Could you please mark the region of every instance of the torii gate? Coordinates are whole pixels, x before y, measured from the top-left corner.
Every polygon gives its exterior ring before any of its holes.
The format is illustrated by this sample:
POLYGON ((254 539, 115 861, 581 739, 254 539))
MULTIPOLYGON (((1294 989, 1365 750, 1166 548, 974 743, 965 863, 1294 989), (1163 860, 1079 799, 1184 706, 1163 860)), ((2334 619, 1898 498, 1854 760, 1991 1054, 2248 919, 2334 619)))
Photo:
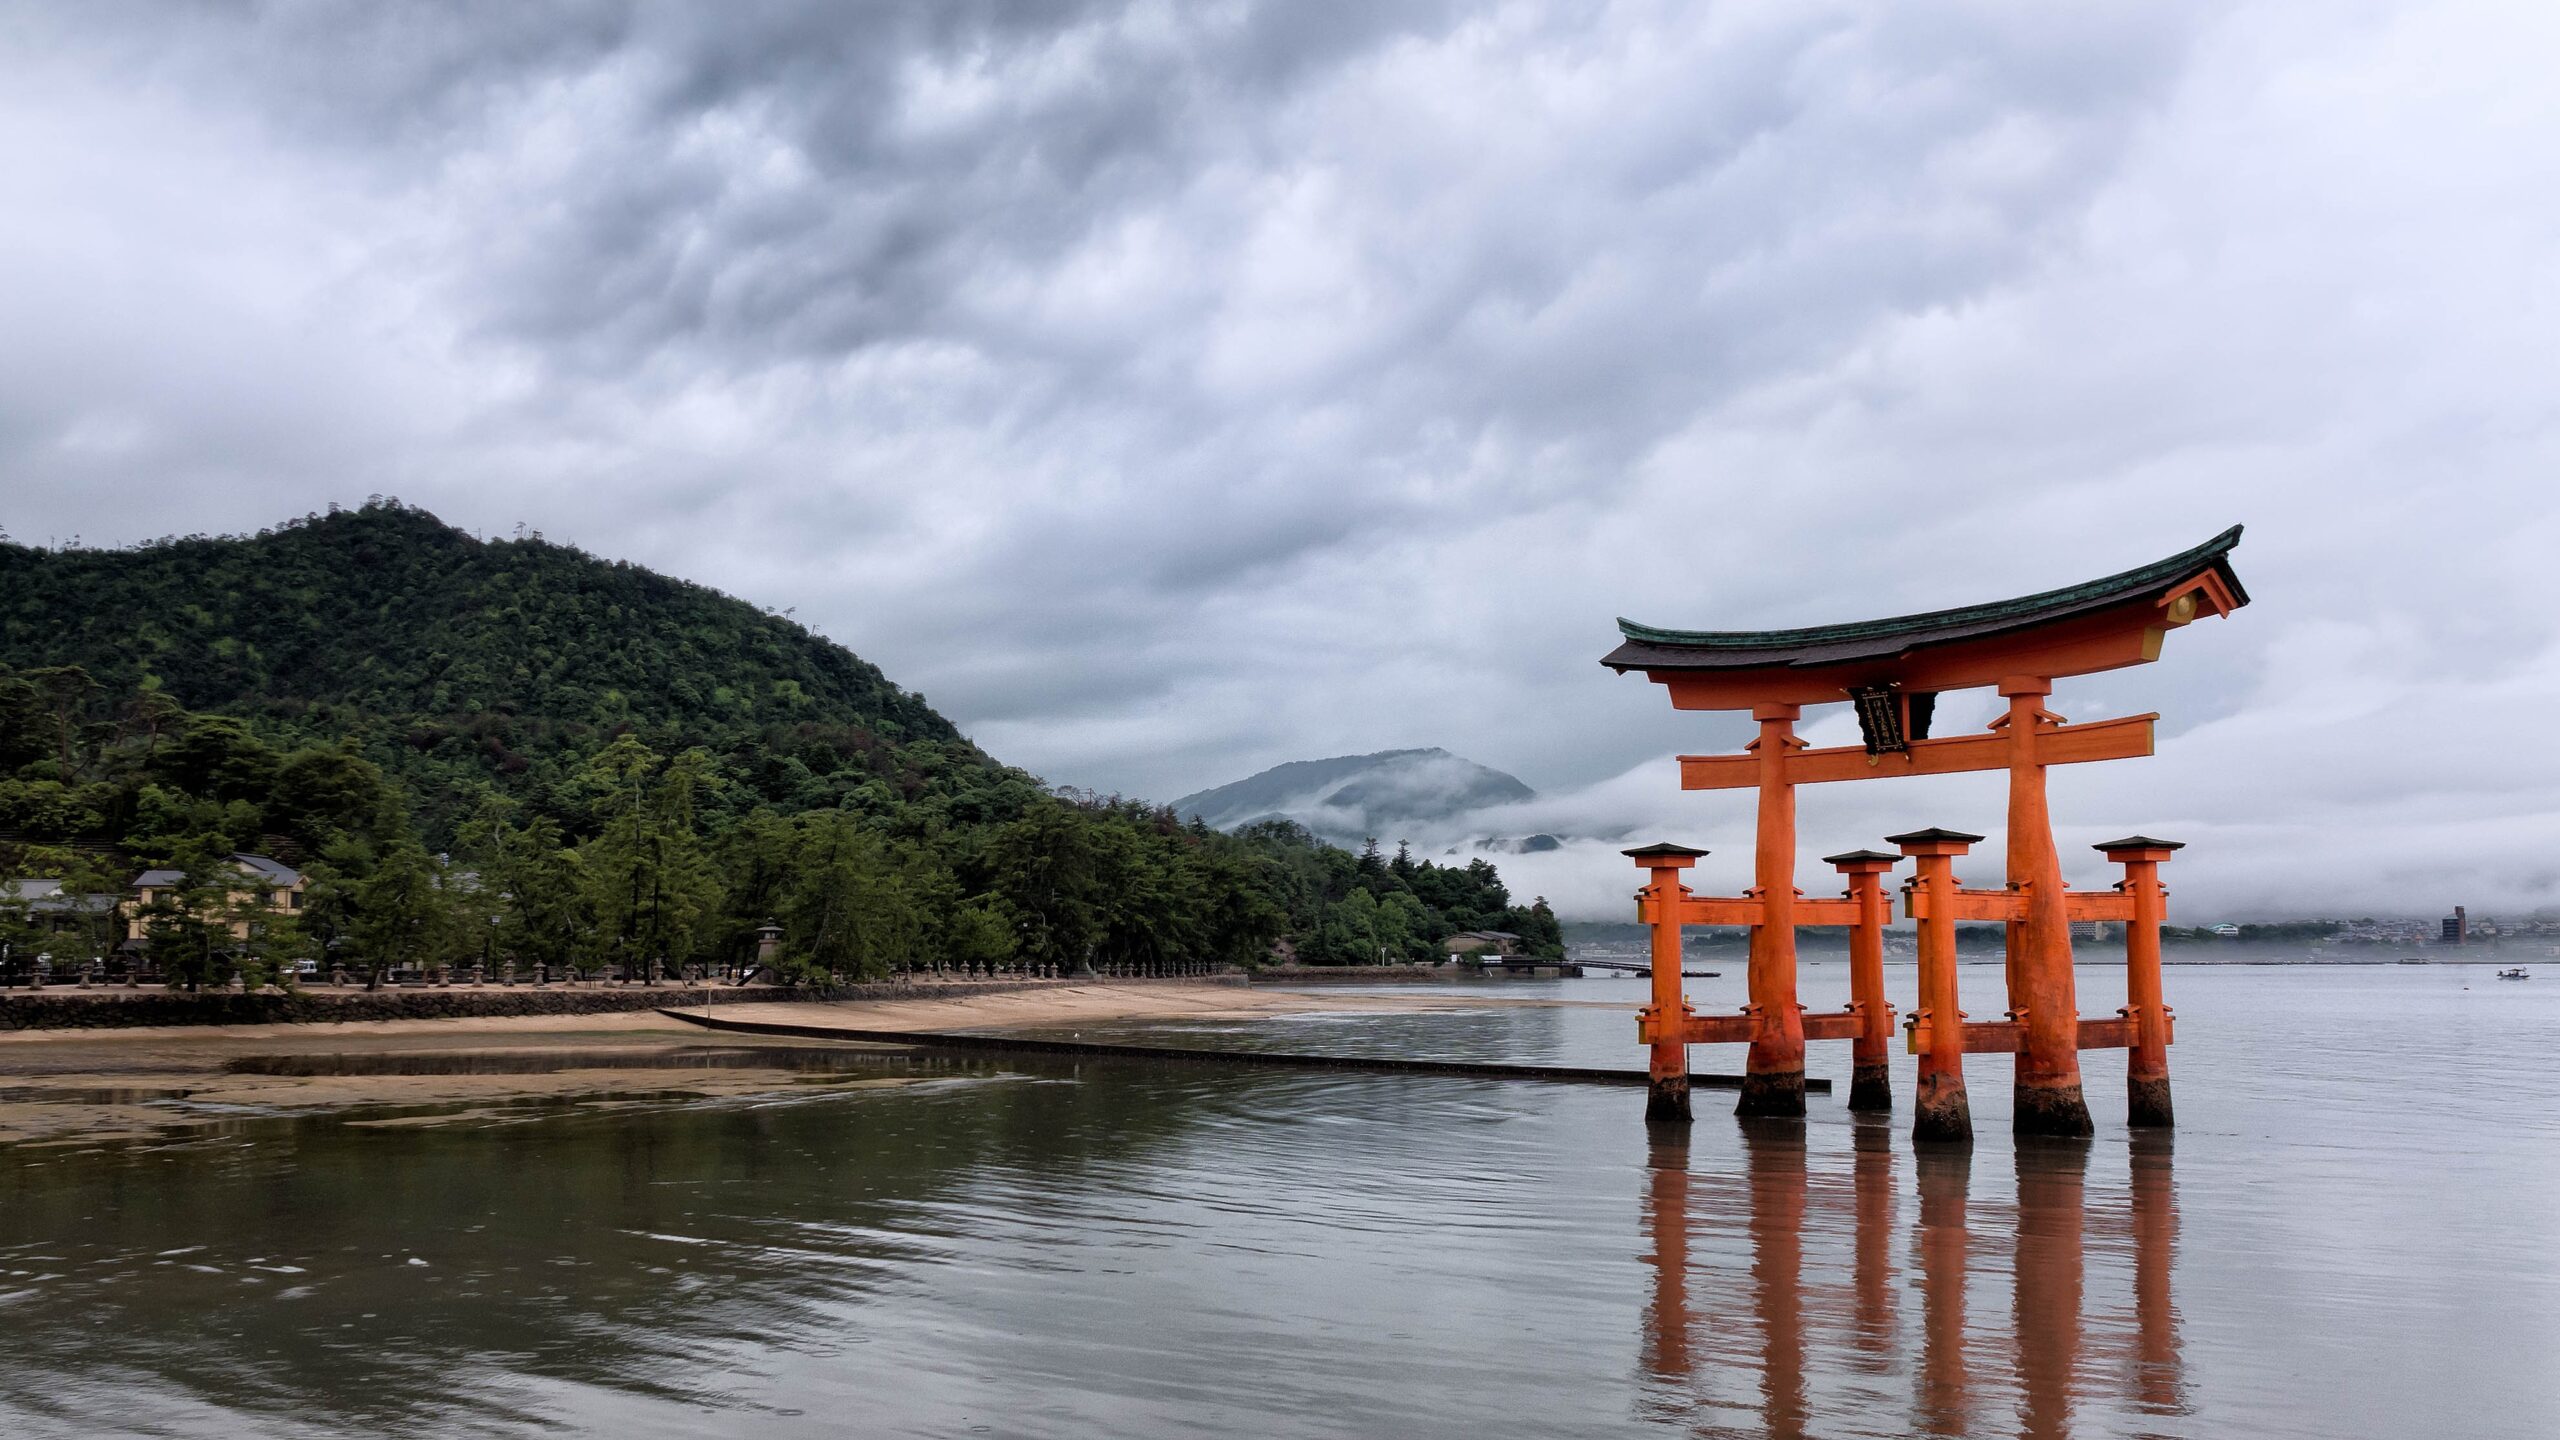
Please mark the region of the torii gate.
MULTIPOLYGON (((1686 1044, 1746 1037, 1716 1017, 1694 1017, 1678 989, 1680 923, 1749 923, 1748 1067, 1738 1114, 1802 1116, 1806 1018, 1797 1002, 1795 927, 1803 923, 1873 924, 1856 888, 1847 902, 1806 901, 1796 887, 1795 788, 1798 784, 1983 770, 2008 771, 2007 890, 1967 898, 1955 891, 1933 916, 1981 915, 2006 922, 2010 1017, 2002 1034, 1942 1031, 1943 1009, 1929 1015, 1932 1051, 2016 1049, 2016 1130, 2031 1134, 2090 1134, 2076 1055, 2087 1038, 2077 1012, 2068 923, 2075 918, 2132 918, 2135 870, 2152 878, 2169 847, 2137 836, 2128 841, 2128 882, 2117 896, 2067 896, 2051 831, 2044 774, 2050 765, 2150 756, 2156 713, 2072 725, 2043 707, 2056 679, 2156 661, 2166 633, 2204 615, 2226 616, 2249 600, 2228 559, 2242 532, 2237 525, 2209 542, 2151 565, 2073 587, 1991 604, 1850 624, 1765 632, 1676 632, 1619 620, 1623 641, 1601 663, 1664 685, 1676 710, 1748 710, 1760 727, 1744 755, 1679 757, 1683 789, 1758 789, 1754 887, 1738 900, 1691 897, 1677 878, 1700 852, 1667 845, 1629 852, 1650 875, 1640 914, 1655 924, 1655 994, 1639 1025, 1654 1054, 1649 1119, 1688 1119, 1686 1044), (1933 738, 1928 734, 1940 693, 1992 686, 2010 703, 1986 735, 1933 738), (1811 750, 1793 730, 1806 704, 1854 703, 1864 744, 1811 750)), ((1905 853, 1936 854, 1939 869, 1972 838, 1952 831, 1905 835, 1905 853)), ((1872 1009, 1854 1026, 1825 1021, 1816 1033, 1860 1038, 1860 1066, 1868 1065, 1872 1009)), ((2148 1031, 2128 1017, 2149 1052, 2166 1040, 2165 1015, 2148 1031)), ((2167 1119, 2165 1060, 2156 1067, 2159 1120, 2167 1119)), ((1921 1137, 1933 1131, 1930 1085, 1924 1075, 1921 1137)), ((2148 896, 2156 943, 2157 893, 2148 896)))

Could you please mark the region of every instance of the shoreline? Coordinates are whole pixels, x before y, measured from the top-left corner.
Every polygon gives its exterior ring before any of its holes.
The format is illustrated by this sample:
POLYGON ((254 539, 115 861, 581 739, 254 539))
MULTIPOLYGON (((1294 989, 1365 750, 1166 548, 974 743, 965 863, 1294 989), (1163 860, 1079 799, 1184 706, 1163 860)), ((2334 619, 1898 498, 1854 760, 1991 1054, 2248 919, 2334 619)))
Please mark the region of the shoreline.
MULTIPOLYGON (((0 1031, 0 1145, 36 1150, 119 1141, 180 1141, 246 1120, 383 1110, 349 1124, 491 1123, 528 1104, 622 1106, 644 1098, 681 1102, 807 1093, 811 1086, 897 1085, 949 1075, 948 1058, 928 1069, 905 1063, 920 1052, 893 1042, 791 1038, 710 1032, 652 1009, 613 1012, 0 1031)), ((1495 1005, 1588 1005, 1533 997, 1304 994, 1194 981, 1059 982, 832 1001, 725 1000, 711 1008, 723 1017, 913 1034, 1057 1027, 1081 1022, 1238 1018, 1294 1013, 1453 1010, 1495 1005)), ((680 1009, 683 996, 660 990, 658 1005, 680 1009)))

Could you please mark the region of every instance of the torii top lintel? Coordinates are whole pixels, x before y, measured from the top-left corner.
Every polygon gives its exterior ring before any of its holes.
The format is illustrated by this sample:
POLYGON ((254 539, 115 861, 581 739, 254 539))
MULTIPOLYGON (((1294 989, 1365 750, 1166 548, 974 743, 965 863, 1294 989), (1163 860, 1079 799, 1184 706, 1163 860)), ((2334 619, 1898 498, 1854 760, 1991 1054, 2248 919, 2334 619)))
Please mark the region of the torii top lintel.
POLYGON ((2057 678, 2157 660, 2165 633, 2205 614, 2226 615, 2249 602, 2229 558, 2243 532, 2235 526, 2201 545, 2146 566, 2070 587, 1999 602, 1856 623, 1762 632, 1678 631, 1618 620, 1623 642, 1601 662, 1622 673, 1637 669, 1668 689, 1675 708, 1712 710, 1841 702, 1860 691, 1889 686, 1909 695, 1998 685, 2012 676, 2057 678))

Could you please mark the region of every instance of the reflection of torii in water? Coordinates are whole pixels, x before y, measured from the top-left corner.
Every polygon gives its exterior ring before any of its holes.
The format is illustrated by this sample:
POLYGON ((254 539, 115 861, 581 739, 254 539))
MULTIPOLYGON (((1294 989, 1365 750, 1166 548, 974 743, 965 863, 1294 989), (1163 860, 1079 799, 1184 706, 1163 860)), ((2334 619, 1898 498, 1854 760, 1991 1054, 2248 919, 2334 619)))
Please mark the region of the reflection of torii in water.
POLYGON ((1697 1412, 1722 1406, 1697 1387, 1737 1368, 1755 1377, 1757 1429, 1778 1438, 1825 1427, 1809 1412, 1808 1333, 1834 1332, 1848 1367, 1873 1375, 1909 1372, 1911 1433, 1960 1436, 1979 1432, 1984 1389, 2013 1380, 2021 1434, 2067 1435, 2071 1416, 2103 1396, 2074 1386, 2090 1381, 2145 1415, 2187 1414, 2172 1273, 2177 1225, 2168 1136, 2136 1137, 2124 1209, 2090 1214, 2085 1197, 2089 1147, 2079 1143, 2022 1146, 2017 1152, 2009 1324, 2002 1334, 1967 1312, 1976 1233, 1969 1225, 1970 1158, 1965 1153, 1925 1149, 1916 1156, 1919 1225, 1904 1276, 1895 1274, 1896 1153, 1885 1125, 1860 1124, 1847 1190, 1810 1174, 1804 1131, 1793 1126, 1746 1125, 1742 1181, 1692 1176, 1683 1131, 1656 1130, 1640 1212, 1654 1286, 1639 1353, 1653 1416, 1716 1431, 1697 1412), (2130 1304, 2101 1300, 2097 1312, 2104 1344, 2087 1340, 2086 1253, 2093 1241, 2104 1252, 2130 1250, 2130 1304), (1700 1227, 1740 1228, 1749 1248, 1747 1273, 1725 1268, 1693 1299, 1690 1251, 1700 1227), (1805 1247, 1837 1235, 1845 1210, 1852 1257, 1845 1280, 1806 1282, 1805 1247), (1906 1337, 1898 1297, 1915 1279, 1919 1297, 1917 1354, 1906 1337))

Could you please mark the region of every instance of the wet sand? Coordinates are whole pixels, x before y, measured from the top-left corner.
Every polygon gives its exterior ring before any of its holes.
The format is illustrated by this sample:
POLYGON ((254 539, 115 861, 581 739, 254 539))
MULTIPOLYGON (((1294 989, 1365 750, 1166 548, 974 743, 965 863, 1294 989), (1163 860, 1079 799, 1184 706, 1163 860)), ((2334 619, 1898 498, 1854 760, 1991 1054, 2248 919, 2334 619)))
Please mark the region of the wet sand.
MULTIPOLYGON (((600 1106, 805 1092, 807 1087, 913 1083, 865 1058, 900 1054, 894 1045, 713 1034, 651 1011, 599 1015, 498 1017, 347 1023, 0 1032, 0 1144, 56 1145, 189 1137, 253 1118, 347 1110, 381 1110, 358 1124, 482 1123, 537 1102, 600 1106)), ((1294 993, 1215 984, 1065 986, 982 995, 855 1002, 720 1005, 722 1018, 901 1032, 978 1031, 1135 1019, 1207 1019, 1351 1011, 1420 1011, 1596 1003, 1486 994, 1294 993)))

